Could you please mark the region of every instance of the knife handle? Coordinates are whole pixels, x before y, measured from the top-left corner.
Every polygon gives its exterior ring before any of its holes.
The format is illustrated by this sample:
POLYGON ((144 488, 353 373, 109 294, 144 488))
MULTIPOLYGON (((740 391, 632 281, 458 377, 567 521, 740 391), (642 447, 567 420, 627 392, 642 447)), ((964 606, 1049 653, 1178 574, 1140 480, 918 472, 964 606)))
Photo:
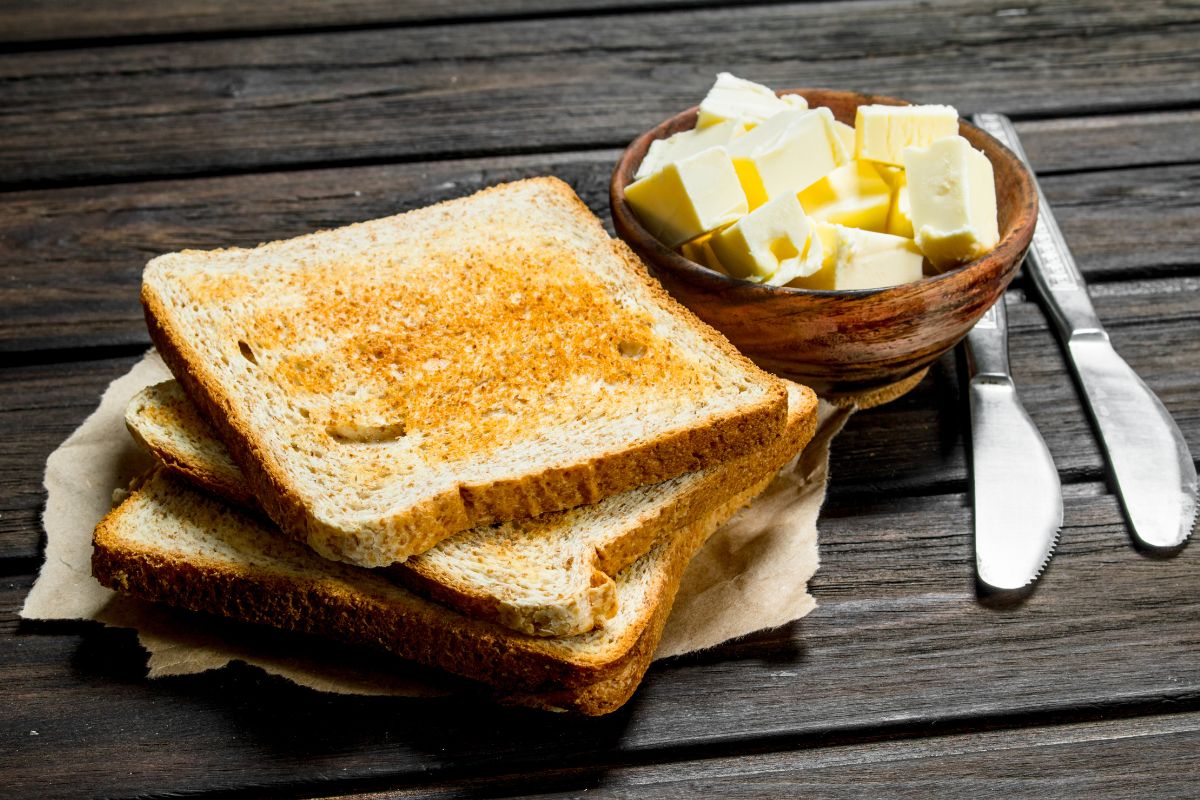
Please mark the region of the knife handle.
POLYGON ((985 313, 968 333, 965 340, 966 346, 967 367, 972 380, 978 377, 1006 380, 1011 380, 1007 340, 1007 316, 1003 294, 985 313))
MULTIPOLYGON (((1033 177, 1039 200, 1037 221, 1026 262, 1032 281, 1041 297, 1062 340, 1066 342, 1077 336, 1087 338, 1107 338, 1087 292, 1084 280, 1070 251, 1037 179, 1033 177)), ((988 113, 974 115, 975 124, 1005 145, 1033 172, 1012 122, 1003 114, 988 113)))

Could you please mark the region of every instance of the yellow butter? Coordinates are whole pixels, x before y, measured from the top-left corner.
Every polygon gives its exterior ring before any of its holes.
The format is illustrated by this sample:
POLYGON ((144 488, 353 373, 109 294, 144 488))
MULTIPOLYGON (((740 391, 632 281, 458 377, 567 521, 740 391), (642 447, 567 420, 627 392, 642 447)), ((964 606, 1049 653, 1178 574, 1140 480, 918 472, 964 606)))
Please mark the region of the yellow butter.
POLYGON ((809 105, 806 99, 802 95, 794 94, 786 94, 779 97, 787 105, 790 110, 805 110, 809 109, 809 105))
POLYGON ((958 134, 958 115, 954 107, 941 105, 899 106, 865 105, 857 108, 855 127, 856 135, 855 157, 901 166, 905 147, 924 147, 941 138, 958 134))
POLYGON ((768 87, 723 72, 718 74, 716 81, 700 104, 696 126, 699 129, 722 122, 741 119, 752 125, 758 124, 781 112, 795 108, 797 103, 804 103, 803 108, 807 108, 807 104, 802 97, 792 100, 781 99, 768 87))
POLYGON ((727 145, 734 139, 746 132, 746 124, 740 120, 728 120, 705 128, 683 131, 665 139, 659 139, 652 142, 646 154, 634 175, 635 180, 657 171, 667 164, 695 154, 710 147, 727 145))
POLYGON ((796 278, 812 274, 822 267, 822 253, 820 241, 814 234, 814 227, 794 195, 788 194, 771 200, 712 237, 711 243, 714 253, 729 274, 737 278, 772 285, 782 285, 796 278))
POLYGON ((896 187, 893 191, 889 208, 886 232, 891 234, 908 238, 914 238, 914 231, 911 216, 911 207, 908 188, 905 183, 896 187))
POLYGON ((886 232, 892 190, 871 161, 849 161, 799 193, 799 199, 806 213, 813 219, 880 232, 886 232))
POLYGON ((826 290, 848 290, 882 288, 918 280, 923 276, 923 256, 911 240, 887 234, 857 229, 818 221, 815 226, 825 252, 821 269, 809 276, 795 279, 788 285, 799 288, 826 290))
POLYGON ((856 134, 853 126, 834 120, 834 128, 842 143, 843 147, 848 155, 853 155, 856 148, 856 134))
POLYGON ((878 162, 872 162, 876 168, 880 176, 893 190, 897 187, 904 184, 906 180, 903 167, 889 165, 878 162))
POLYGON ((833 126, 834 122, 831 112, 825 107, 811 110, 793 110, 777 114, 729 144, 729 152, 746 195, 750 208, 754 209, 779 196, 798 193, 847 161, 848 156, 833 126))
POLYGON ((729 271, 722 265, 712 246, 712 239, 716 232, 709 232, 680 246, 680 253, 686 258, 696 263, 727 275, 729 271))
POLYGON ((913 232, 910 213, 906 174, 902 167, 886 165, 876 162, 870 162, 874 163, 882 179, 889 185, 891 192, 887 223, 884 232, 913 239, 913 232))
POLYGON ((729 224, 748 212, 747 201, 728 153, 721 147, 712 147, 673 163, 625 187, 625 197, 639 219, 651 234, 666 246, 674 248, 705 233, 729 224))
POLYGON ((974 149, 966 139, 956 135, 941 139, 924 148, 907 148, 904 152, 904 162, 908 186, 911 217, 916 243, 935 267, 944 269, 974 260, 994 248, 999 240, 995 188, 992 165, 983 153, 974 149))

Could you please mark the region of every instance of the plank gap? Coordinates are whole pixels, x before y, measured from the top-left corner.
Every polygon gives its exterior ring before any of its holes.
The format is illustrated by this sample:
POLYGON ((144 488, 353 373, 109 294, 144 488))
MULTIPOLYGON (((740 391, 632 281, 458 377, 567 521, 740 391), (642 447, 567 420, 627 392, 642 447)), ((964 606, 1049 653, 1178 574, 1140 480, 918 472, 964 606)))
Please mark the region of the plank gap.
POLYGON ((4 355, 4 359, 0 366, 0 373, 5 369, 63 363, 93 361, 116 358, 126 358, 141 355, 147 351, 149 345, 144 342, 134 342, 86 346, 21 350, 0 350, 4 355))
MULTIPOLYGON (((134 45, 153 45, 256 38, 278 38, 292 36, 334 34, 386 30, 405 30, 459 24, 488 24, 613 16, 619 14, 623 16, 698 11, 727 7, 722 0, 648 0, 644 2, 609 2, 591 7, 582 7, 578 3, 561 8, 545 8, 529 11, 463 13, 457 14, 437 13, 405 19, 398 17, 369 21, 335 24, 302 24, 250 27, 223 27, 208 29, 167 31, 105 36, 70 36, 24 40, 0 37, 6 54, 104 48, 134 45)), ((753 0, 738 4, 743 8, 812 4, 823 0, 753 0)), ((442 5, 437 12, 445 11, 442 5)))
MULTIPOLYGON (((1065 177, 1127 171, 1132 167, 1122 164, 1114 165, 1099 165, 1080 168, 1065 168, 1059 169, 1045 168, 1037 170, 1037 176, 1042 177, 1048 176, 1065 177)), ((1146 161, 1137 165, 1136 169, 1147 169, 1194 166, 1200 162, 1193 159, 1146 161)), ((1054 117, 1055 121, 1061 117, 1054 117)))
POLYGON ((454 785, 478 784, 488 797, 525 796, 530 783, 529 767, 537 767, 538 793, 569 788, 563 783, 578 784, 580 769, 598 775, 617 770, 691 762, 697 763, 799 751, 815 754, 850 747, 887 743, 897 746, 923 739, 932 743, 965 736, 981 736, 1037 730, 1040 735, 1051 738, 1060 730, 1064 740, 1071 741, 1070 730, 1100 723, 1115 723, 1149 716, 1181 718, 1200 710, 1200 695, 1095 705, 1028 714, 987 716, 927 721, 910 720, 865 728, 850 728, 817 734, 752 737, 678 747, 653 747, 627 752, 617 759, 597 759, 592 755, 557 761, 555 769, 545 770, 544 761, 509 759, 502 770, 480 769, 435 769, 420 774, 380 775, 323 782, 303 781, 203 792, 190 796, 204 800, 242 800, 246 798, 321 797, 359 795, 395 797, 409 789, 430 790, 434 781, 451 796, 477 796, 468 789, 459 794, 454 785))
POLYGON ((137 174, 111 175, 99 180, 87 177, 41 178, 33 180, 0 181, 0 198, 7 194, 31 191, 102 188, 134 184, 153 184, 184 180, 198 180, 234 177, 265 177, 303 172, 320 172, 359 168, 423 165, 469 160, 574 155, 584 158, 610 153, 614 164, 627 142, 602 141, 533 148, 501 147, 482 154, 475 150, 458 151, 451 149, 429 153, 415 153, 410 157, 390 155, 343 159, 326 159, 288 162, 264 168, 255 165, 137 174))
POLYGON ((1200 101, 1182 99, 1178 102, 1148 100, 1144 102, 1140 101, 1131 101, 1121 108, 1100 108, 1084 105, 1067 105, 1047 111, 1008 112, 1007 116, 1015 122, 1042 122, 1061 118, 1078 120, 1087 118, 1136 116, 1145 114, 1173 112, 1183 113, 1200 110, 1200 101))
MULTIPOLYGON (((1086 277, 1086 283, 1089 288, 1156 278, 1161 277, 1179 278, 1183 279, 1200 277, 1200 262, 1168 265, 1157 265, 1123 268, 1111 268, 1104 271, 1091 274, 1086 277)), ((1040 301, 1033 300, 1040 306, 1040 301)))
POLYGON ((13 557, 0 557, 0 578, 7 579, 35 575, 41 568, 43 559, 40 554, 38 556, 28 557, 19 556, 13 557))

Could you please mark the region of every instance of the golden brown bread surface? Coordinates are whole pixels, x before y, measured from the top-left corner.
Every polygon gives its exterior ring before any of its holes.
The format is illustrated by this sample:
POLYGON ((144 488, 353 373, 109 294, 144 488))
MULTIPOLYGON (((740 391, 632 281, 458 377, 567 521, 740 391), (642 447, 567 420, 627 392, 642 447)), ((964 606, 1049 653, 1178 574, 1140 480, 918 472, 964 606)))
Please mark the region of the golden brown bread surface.
POLYGON ((778 469, 811 438, 815 425, 815 397, 805 389, 796 393, 785 434, 763 450, 750 487, 726 494, 721 504, 675 533, 616 576, 619 611, 606 627, 570 637, 548 638, 525 635, 490 622, 474 619, 416 595, 372 570, 325 560, 266 524, 200 492, 160 470, 156 472, 96 527, 92 573, 106 586, 150 600, 351 643, 379 647, 403 657, 485 683, 513 702, 599 714, 614 710, 627 700, 648 667, 687 563, 711 532, 765 487, 778 469))
POLYGON ((371 567, 402 561, 461 529, 591 503, 638 485, 665 480, 764 445, 780 434, 787 405, 784 389, 668 296, 627 248, 612 239, 567 185, 545 177, 498 186, 469 197, 393 217, 247 249, 174 253, 155 259, 145 269, 142 296, 151 335, 167 363, 243 469, 252 492, 275 523, 328 557, 371 567))

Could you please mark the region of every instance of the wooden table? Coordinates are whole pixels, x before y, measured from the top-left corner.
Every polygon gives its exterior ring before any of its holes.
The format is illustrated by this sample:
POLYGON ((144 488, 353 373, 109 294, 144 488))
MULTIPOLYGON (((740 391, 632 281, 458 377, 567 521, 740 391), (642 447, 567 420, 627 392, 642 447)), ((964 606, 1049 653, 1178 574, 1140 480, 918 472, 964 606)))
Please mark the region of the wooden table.
POLYGON ((653 667, 633 702, 609 718, 583 720, 445 701, 379 700, 318 695, 241 667, 205 676, 148 682, 134 636, 90 624, 21 624, 15 615, 40 563, 44 458, 95 406, 100 390, 135 361, 149 344, 136 297, 143 262, 168 249, 252 243, 393 213, 515 177, 550 173, 564 177, 607 220, 606 179, 621 147, 652 122, 695 102, 720 68, 774 85, 850 88, 1012 114, 1118 349, 1157 392, 1200 454, 1200 5, 1194 2, 845 0, 732 7, 708 0, 554 0, 234 3, 230 0, 30 0, 5 4, 0 28, 0 431, 0 793, 9 796, 141 796, 185 792, 207 797, 364 795, 835 796, 1196 797, 1200 792, 1200 556, 1195 545, 1161 560, 1134 551, 1058 346, 1020 279, 1008 296, 1015 377, 1060 469, 1067 503, 1060 549, 1036 592, 1019 606, 980 602, 973 583, 960 375, 949 355, 910 396, 857 416, 835 444, 829 502, 820 526, 822 567, 811 587, 821 607, 802 622, 653 667))

